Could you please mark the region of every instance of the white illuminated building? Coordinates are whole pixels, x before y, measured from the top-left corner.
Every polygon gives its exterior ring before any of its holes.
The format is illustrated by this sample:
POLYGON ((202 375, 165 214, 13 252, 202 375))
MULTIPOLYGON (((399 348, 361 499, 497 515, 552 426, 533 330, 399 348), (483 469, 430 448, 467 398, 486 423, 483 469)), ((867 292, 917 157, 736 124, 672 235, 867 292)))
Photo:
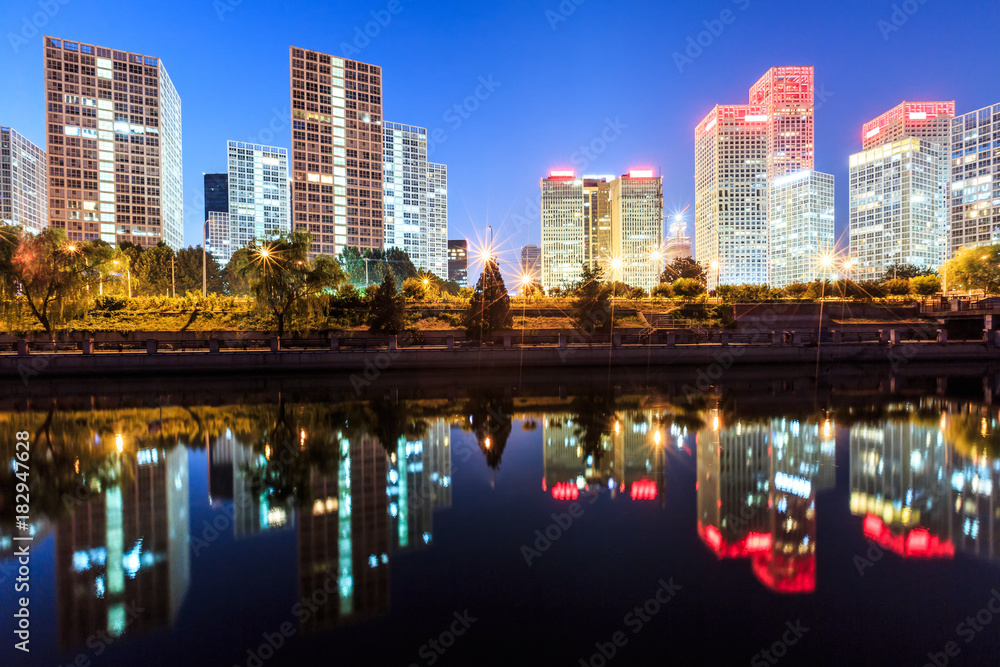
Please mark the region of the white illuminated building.
POLYGON ((821 257, 832 255, 834 244, 834 175, 805 170, 775 178, 771 184, 770 219, 770 286, 783 287, 794 282, 808 282, 823 278, 831 278, 830 269, 820 266, 821 257))
POLYGON ((935 143, 911 137, 855 154, 850 157, 850 251, 854 266, 852 277, 857 280, 876 280, 881 278, 887 266, 897 263, 907 263, 923 268, 938 268, 944 254, 945 232, 940 214, 943 193, 938 184, 940 147, 935 143))
POLYGON ((228 141, 228 151, 229 245, 218 247, 214 245, 209 246, 211 253, 224 265, 236 250, 256 240, 271 239, 290 232, 289 202, 288 159, 287 150, 283 148, 232 141, 228 141))
POLYGON ((0 224, 18 224, 34 233, 46 228, 48 221, 46 152, 10 127, 0 127, 0 224))
POLYGON ((554 288, 566 289, 579 280, 585 258, 584 199, 583 180, 577 178, 572 170, 553 170, 548 177, 540 180, 541 196, 541 281, 544 289, 548 291, 554 288))
POLYGON ((659 283, 659 270, 662 265, 662 177, 655 177, 651 169, 634 169, 610 183, 612 258, 612 268, 611 277, 634 287, 640 287, 650 292, 659 283), (621 268, 615 269, 617 263, 621 268))
POLYGON ((1000 158, 998 154, 1000 143, 1000 103, 955 117, 952 122, 951 149, 950 228, 950 250, 952 254, 964 247, 974 247, 1000 243, 1000 158))
POLYGON ((416 268, 431 272, 447 281, 447 168, 443 165, 427 162, 427 129, 420 127, 385 121, 383 125, 384 220, 385 248, 398 248, 405 251, 416 268))

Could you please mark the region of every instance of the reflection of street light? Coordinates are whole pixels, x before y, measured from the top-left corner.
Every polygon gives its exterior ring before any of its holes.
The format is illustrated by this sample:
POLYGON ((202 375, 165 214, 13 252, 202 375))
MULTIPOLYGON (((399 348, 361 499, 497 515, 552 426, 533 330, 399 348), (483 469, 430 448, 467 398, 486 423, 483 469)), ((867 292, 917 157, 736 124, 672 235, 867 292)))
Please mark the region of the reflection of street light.
POLYGON ((116 446, 119 453, 123 453, 123 437, 120 433, 115 435, 115 440, 116 446))
POLYGON ((616 435, 620 434, 620 422, 616 419, 615 423, 614 424, 614 430, 616 435))
POLYGON ((653 438, 655 445, 659 446, 661 442, 661 434, 658 428, 654 433, 653 438))
POLYGON ((484 441, 484 445, 486 449, 490 449, 491 445, 491 441, 489 437, 487 436, 484 441))

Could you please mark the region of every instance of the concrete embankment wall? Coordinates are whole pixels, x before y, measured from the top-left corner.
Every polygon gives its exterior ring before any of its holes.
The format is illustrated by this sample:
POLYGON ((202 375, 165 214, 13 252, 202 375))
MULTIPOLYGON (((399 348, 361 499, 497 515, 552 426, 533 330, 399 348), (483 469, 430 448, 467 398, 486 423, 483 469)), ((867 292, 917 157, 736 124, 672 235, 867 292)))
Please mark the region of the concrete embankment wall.
POLYGON ((384 370, 419 370, 483 368, 565 368, 623 366, 720 366, 817 363, 817 354, 822 363, 984 362, 1000 360, 1000 347, 982 342, 918 342, 894 345, 871 343, 824 344, 820 347, 796 345, 721 345, 594 347, 536 347, 520 349, 419 349, 339 351, 310 350, 272 351, 121 353, 4 355, 0 357, 0 376, 27 379, 35 376, 98 377, 134 374, 181 374, 322 372, 379 373, 384 370))

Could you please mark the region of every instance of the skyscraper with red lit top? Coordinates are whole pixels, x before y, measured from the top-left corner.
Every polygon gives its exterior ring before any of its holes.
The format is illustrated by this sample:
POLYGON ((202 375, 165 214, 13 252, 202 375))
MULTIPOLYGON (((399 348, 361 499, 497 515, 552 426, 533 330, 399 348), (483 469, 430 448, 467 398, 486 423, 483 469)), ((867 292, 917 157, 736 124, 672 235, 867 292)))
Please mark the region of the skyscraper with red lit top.
MULTIPOLYGON (((708 269, 708 284, 710 289, 720 284, 763 284, 771 282, 770 267, 772 187, 783 177, 813 171, 815 155, 814 136, 814 69, 810 66, 771 67, 750 89, 747 105, 717 105, 695 128, 696 189, 695 224, 695 258, 708 269)), ((817 206, 817 210, 803 213, 803 221, 827 225, 817 206)), ((817 247, 806 249, 818 257, 831 249, 817 247)), ((798 224, 787 224, 780 229, 796 229, 798 224)), ((819 233, 809 236, 826 237, 819 233)))

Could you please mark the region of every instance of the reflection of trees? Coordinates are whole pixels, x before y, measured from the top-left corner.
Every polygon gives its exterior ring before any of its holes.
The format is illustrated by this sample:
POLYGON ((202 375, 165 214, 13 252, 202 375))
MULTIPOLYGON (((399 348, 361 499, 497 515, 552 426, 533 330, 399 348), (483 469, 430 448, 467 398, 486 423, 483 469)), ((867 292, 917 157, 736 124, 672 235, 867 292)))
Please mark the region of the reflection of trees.
POLYGON ((463 430, 473 432, 490 468, 497 469, 500 465, 503 453, 512 430, 513 399, 477 391, 465 405, 465 413, 469 415, 469 423, 463 422, 463 430))
POLYGON ((574 413, 574 433, 583 451, 583 457, 585 460, 589 454, 594 456, 594 468, 599 467, 600 461, 604 453, 603 440, 614 430, 617 419, 617 403, 612 395, 600 393, 586 395, 574 397, 570 403, 570 411, 574 413))
POLYGON ((376 437, 388 454, 395 453, 400 437, 413 441, 421 439, 427 432, 430 426, 428 422, 417 414, 415 408, 404 402, 377 399, 370 402, 368 418, 372 434, 376 437))
POLYGON ((990 421, 990 416, 975 414, 948 414, 947 423, 944 433, 946 441, 953 446, 955 450, 964 456, 971 458, 982 456, 993 459, 1000 459, 1000 430, 986 427, 990 421))

